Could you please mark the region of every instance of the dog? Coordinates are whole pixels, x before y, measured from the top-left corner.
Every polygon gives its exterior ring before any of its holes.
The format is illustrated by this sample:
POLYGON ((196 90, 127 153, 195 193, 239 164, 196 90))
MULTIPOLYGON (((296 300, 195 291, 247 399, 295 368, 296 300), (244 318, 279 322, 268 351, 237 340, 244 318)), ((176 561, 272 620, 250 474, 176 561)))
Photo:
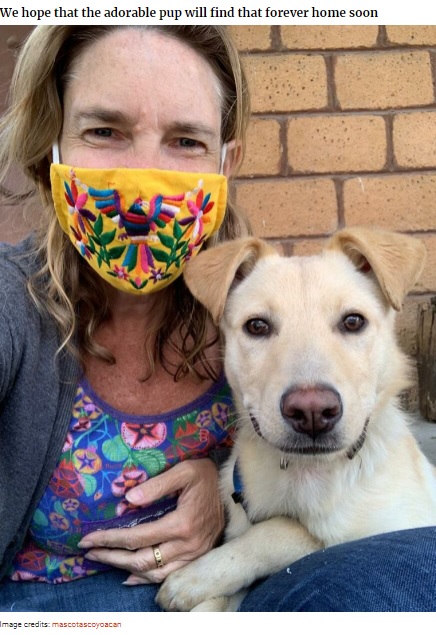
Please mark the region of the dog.
POLYGON ((224 544, 168 576, 156 598, 159 605, 167 610, 236 611, 250 584, 272 574, 312 552, 336 544, 386 532, 436 524, 436 471, 422 454, 408 426, 409 422, 398 401, 399 394, 409 385, 409 362, 395 340, 394 318, 409 290, 415 285, 425 263, 425 247, 413 237, 358 226, 337 232, 320 255, 284 258, 267 243, 254 238, 231 241, 205 251, 186 266, 185 282, 196 299, 204 305, 223 332, 225 344, 224 366, 237 409, 237 433, 231 456, 221 473, 221 488, 228 519, 224 544))

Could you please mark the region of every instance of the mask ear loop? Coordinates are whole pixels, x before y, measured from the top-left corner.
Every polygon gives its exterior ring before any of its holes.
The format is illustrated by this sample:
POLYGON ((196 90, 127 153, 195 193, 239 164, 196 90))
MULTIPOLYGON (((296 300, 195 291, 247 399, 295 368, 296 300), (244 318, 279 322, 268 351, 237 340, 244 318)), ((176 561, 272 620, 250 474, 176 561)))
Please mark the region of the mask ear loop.
POLYGON ((59 146, 58 141, 56 141, 53 143, 52 150, 52 163, 57 164, 61 163, 60 162, 59 146))
POLYGON ((227 148, 228 144, 226 143, 224 143, 221 150, 221 154, 220 167, 219 174, 222 175, 223 175, 224 165, 226 157, 227 152, 227 148))

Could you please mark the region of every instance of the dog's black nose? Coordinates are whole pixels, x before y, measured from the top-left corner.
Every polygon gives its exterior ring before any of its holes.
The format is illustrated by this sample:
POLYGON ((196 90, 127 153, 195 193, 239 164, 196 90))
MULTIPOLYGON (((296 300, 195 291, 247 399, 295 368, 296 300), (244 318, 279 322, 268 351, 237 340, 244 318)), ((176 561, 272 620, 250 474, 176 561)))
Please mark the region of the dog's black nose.
POLYGON ((290 423, 296 432, 307 435, 314 439, 321 434, 331 431, 335 425, 342 417, 343 411, 341 399, 339 394, 331 388, 326 386, 317 386, 313 387, 294 387, 288 391, 282 396, 281 403, 281 413, 285 420, 290 423))

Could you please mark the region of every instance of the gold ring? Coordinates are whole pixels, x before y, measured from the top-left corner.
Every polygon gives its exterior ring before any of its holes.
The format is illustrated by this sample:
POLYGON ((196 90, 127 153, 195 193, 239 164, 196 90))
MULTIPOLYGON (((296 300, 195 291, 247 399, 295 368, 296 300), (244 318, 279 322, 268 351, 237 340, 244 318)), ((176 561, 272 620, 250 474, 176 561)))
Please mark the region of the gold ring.
POLYGON ((159 545, 153 545, 152 548, 156 564, 157 567, 159 568, 164 566, 164 564, 162 556, 159 545))

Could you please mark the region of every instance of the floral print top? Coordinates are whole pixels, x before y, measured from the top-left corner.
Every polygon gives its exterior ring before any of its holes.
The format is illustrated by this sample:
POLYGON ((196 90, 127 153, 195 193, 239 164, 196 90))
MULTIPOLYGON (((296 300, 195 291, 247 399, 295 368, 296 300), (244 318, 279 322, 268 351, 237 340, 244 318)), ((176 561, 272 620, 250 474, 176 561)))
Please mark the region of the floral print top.
POLYGON ((72 416, 62 453, 46 490, 33 517, 25 543, 13 562, 10 573, 10 579, 60 583, 94 574, 111 567, 86 560, 77 545, 83 536, 98 529, 133 526, 139 523, 153 521, 176 507, 177 501, 175 497, 166 497, 145 508, 134 506, 124 498, 128 490, 167 469, 179 461, 206 457, 213 448, 230 446, 234 417, 231 395, 226 381, 223 376, 219 382, 187 406, 159 416, 135 416, 116 411, 98 397, 84 377, 80 382, 77 389, 72 416))

